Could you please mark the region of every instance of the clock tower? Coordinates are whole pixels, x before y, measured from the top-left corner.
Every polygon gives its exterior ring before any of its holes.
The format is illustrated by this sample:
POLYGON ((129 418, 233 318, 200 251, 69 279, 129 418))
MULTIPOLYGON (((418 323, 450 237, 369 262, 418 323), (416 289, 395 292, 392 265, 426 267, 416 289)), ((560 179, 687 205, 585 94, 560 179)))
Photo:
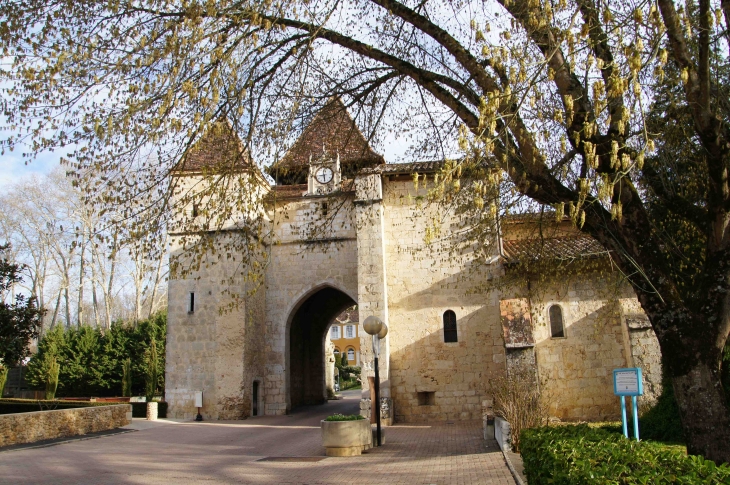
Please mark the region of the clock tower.
POLYGON ((338 153, 335 159, 323 150, 323 155, 314 161, 310 154, 308 182, 308 195, 325 195, 331 193, 339 187, 341 181, 340 158, 338 153))

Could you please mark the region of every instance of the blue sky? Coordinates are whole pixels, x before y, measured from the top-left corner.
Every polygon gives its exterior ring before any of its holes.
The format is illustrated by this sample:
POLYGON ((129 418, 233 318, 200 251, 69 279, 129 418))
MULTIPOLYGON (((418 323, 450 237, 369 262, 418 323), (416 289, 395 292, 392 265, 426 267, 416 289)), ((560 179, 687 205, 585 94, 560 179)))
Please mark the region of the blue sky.
POLYGON ((32 160, 22 156, 22 151, 16 148, 13 152, 6 151, 4 155, 0 155, 0 187, 5 187, 33 174, 47 174, 59 165, 59 161, 61 156, 61 152, 47 153, 43 153, 36 159, 32 160))

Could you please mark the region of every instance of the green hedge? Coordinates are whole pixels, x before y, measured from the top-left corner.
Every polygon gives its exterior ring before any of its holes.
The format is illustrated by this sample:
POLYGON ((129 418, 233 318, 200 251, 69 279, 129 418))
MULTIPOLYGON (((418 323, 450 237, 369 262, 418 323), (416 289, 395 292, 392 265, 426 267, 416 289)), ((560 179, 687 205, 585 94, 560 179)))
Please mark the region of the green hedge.
POLYGON ((521 435, 521 447, 526 476, 530 485, 540 485, 625 484, 730 484, 730 468, 727 464, 720 466, 699 456, 688 456, 682 452, 658 443, 630 440, 619 434, 604 429, 592 428, 586 425, 576 425, 525 429, 521 435))
MULTIPOLYGON (((132 407, 132 416, 135 418, 145 418, 147 414, 146 415, 147 403, 145 402, 135 402, 131 403, 132 407)), ((158 418, 167 418, 167 402, 158 402, 158 418)))
POLYGON ((0 415, 5 414, 10 414, 32 412, 46 410, 76 408, 121 404, 125 403, 105 402, 71 401, 42 400, 6 399, 0 399, 0 415))

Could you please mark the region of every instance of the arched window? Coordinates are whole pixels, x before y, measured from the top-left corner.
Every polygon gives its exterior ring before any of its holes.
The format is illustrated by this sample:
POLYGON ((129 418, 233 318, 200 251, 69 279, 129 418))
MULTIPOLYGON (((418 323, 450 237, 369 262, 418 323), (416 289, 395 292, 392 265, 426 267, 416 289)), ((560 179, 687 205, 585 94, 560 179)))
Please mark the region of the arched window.
POLYGON ((347 351, 347 357, 348 361, 354 361, 355 359, 355 353, 353 348, 349 348, 347 351))
POLYGON ((565 337, 563 316, 561 307, 558 305, 552 305, 549 309, 550 328, 551 332, 551 338, 561 338, 565 337))
POLYGON ((455 313, 451 310, 447 310, 443 315, 444 342, 458 342, 457 327, 456 317, 455 313))

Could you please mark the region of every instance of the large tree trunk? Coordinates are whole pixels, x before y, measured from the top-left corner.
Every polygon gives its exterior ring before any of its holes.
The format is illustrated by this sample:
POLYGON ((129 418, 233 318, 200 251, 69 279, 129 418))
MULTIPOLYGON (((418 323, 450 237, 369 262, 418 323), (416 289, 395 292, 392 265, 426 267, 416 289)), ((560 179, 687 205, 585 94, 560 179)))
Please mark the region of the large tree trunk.
MULTIPOLYGON (((700 361, 690 368, 688 372, 682 375, 673 375, 672 380, 674 391, 679 408, 687 444, 688 453, 702 455, 718 463, 730 462, 730 414, 721 383, 719 365, 709 365, 700 361)), ((678 358, 665 355, 665 359, 671 360, 678 358)))

